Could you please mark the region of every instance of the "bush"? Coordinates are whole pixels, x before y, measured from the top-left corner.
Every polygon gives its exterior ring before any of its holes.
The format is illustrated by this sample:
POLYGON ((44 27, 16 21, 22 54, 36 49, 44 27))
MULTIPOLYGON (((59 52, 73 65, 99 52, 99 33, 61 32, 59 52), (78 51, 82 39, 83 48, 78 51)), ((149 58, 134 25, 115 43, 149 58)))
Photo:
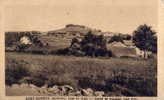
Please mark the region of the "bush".
POLYGON ((46 80, 46 84, 50 87, 54 86, 55 85, 60 85, 58 86, 65 85, 69 85, 75 88, 79 87, 78 86, 78 81, 72 76, 68 74, 63 74, 59 77, 58 75, 53 75, 49 76, 47 82, 46 80))
POLYGON ((103 76, 99 77, 101 76, 90 76, 86 77, 82 77, 77 80, 79 80, 78 85, 82 88, 91 88, 97 91, 106 91, 107 90, 106 85, 106 84, 105 80, 103 76))
POLYGON ((70 48, 69 51, 68 55, 73 55, 78 57, 83 56, 85 56, 85 53, 83 51, 75 49, 70 48))
POLYGON ((125 35, 124 36, 124 40, 131 40, 132 38, 132 36, 128 34, 127 34, 125 35))
MULTIPOLYGON (((122 91, 123 95, 134 96, 156 96, 157 94, 157 85, 156 80, 153 79, 155 78, 152 78, 144 77, 136 73, 133 73, 127 72, 124 70, 115 70, 117 71, 113 71, 113 77, 109 79, 106 80, 106 84, 110 86, 111 86, 111 84, 115 85, 115 84, 119 85, 123 88, 125 88, 129 89, 129 91, 119 90, 122 91)), ((116 88, 114 87, 112 87, 112 89, 114 92, 116 88)), ((118 87, 117 90, 118 92, 118 87)))
POLYGON ((54 54, 63 55, 67 55, 69 51, 69 49, 67 48, 63 48, 65 49, 60 49, 55 52, 51 52, 54 54))
POLYGON ((93 32, 89 31, 80 42, 79 38, 78 40, 77 38, 73 38, 70 46, 68 49, 60 50, 58 50, 57 54, 64 54, 64 56, 67 52, 68 55, 81 56, 87 56, 96 57, 101 56, 106 57, 106 56, 110 57, 112 56, 112 52, 108 51, 106 45, 107 44, 106 40, 103 35, 95 35, 91 33, 93 32))
POLYGON ((93 45, 95 44, 89 43, 87 44, 86 44, 82 46, 82 50, 85 54, 85 56, 93 56, 91 57, 95 56, 96 47, 93 45))
POLYGON ((96 57, 99 56, 110 56, 112 55, 108 55, 107 45, 106 47, 107 43, 106 40, 103 35, 95 35, 91 33, 93 32, 87 32, 89 33, 85 35, 81 42, 81 49, 85 54, 87 56, 93 56, 91 57, 96 56, 96 57))
POLYGON ((7 85, 11 85, 15 83, 18 83, 19 80, 26 76, 30 76, 28 75, 30 74, 28 69, 26 65, 27 64, 21 63, 23 64, 18 64, 17 61, 16 63, 14 59, 13 61, 12 59, 11 64, 7 65, 5 70, 5 74, 6 78, 5 76, 5 81, 7 85))
POLYGON ((111 38, 108 42, 108 43, 117 42, 122 42, 123 43, 124 38, 123 37, 120 33, 119 35, 115 35, 112 37, 111 38))

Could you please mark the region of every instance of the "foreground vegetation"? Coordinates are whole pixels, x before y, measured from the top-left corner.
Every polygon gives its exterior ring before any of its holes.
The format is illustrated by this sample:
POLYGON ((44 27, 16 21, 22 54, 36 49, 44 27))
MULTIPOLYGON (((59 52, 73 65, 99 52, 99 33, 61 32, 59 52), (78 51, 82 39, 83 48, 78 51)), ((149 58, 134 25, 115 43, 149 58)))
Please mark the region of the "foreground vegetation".
POLYGON ((77 90, 81 88, 90 88, 96 91, 104 91, 106 96, 118 95, 131 96, 157 96, 157 67, 156 69, 157 64, 156 59, 148 59, 146 60, 134 58, 112 58, 108 59, 102 58, 77 57, 69 56, 65 56, 43 55, 30 54, 20 53, 12 53, 6 52, 6 85, 19 84, 25 83, 32 84, 36 85, 36 86, 40 87, 46 84, 50 87, 57 85, 69 85, 77 90))

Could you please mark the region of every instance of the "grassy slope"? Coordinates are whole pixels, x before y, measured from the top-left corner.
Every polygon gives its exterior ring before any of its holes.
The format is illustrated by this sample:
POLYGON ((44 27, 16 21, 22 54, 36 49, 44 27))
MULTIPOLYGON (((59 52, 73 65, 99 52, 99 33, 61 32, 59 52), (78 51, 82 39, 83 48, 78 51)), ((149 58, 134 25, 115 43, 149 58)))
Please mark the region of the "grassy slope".
POLYGON ((19 53, 6 53, 6 66, 12 66, 12 62, 13 60, 17 62, 18 64, 21 62, 26 62, 29 69, 31 73, 31 77, 35 77, 36 79, 37 75, 35 74, 39 74, 43 76, 43 79, 47 78, 50 85, 57 84, 67 84, 71 85, 75 87, 79 87, 79 82, 83 82, 80 86, 85 88, 84 86, 88 85, 87 87, 93 88, 95 86, 90 86, 90 82, 85 84, 85 80, 81 81, 81 79, 83 79, 87 78, 93 80, 97 80, 93 82, 94 84, 103 85, 112 84, 105 81, 103 80, 108 80, 109 82, 114 79, 112 78, 119 78, 118 82, 114 82, 114 84, 119 84, 119 85, 133 90, 134 91, 140 92, 142 90, 136 88, 139 88, 144 89, 142 95, 156 95, 155 90, 156 92, 156 87, 153 82, 156 82, 156 60, 151 59, 147 60, 136 59, 124 58, 118 58, 102 59, 98 58, 76 57, 64 56, 42 55, 38 55, 19 53), (125 80, 120 79, 124 79, 124 75, 126 77, 125 79, 129 78, 129 80, 126 84, 125 80), (133 78, 134 82, 129 83, 133 78), (138 79, 139 83, 137 83, 136 79, 138 79), (150 93, 146 92, 150 90, 150 93), (142 85, 146 85, 145 87, 142 85))
POLYGON ((63 37, 62 39, 62 37, 48 36, 41 36, 39 37, 40 39, 41 40, 49 44, 50 46, 55 47, 57 48, 55 49, 65 48, 70 46, 71 41, 72 40, 67 37, 63 37))

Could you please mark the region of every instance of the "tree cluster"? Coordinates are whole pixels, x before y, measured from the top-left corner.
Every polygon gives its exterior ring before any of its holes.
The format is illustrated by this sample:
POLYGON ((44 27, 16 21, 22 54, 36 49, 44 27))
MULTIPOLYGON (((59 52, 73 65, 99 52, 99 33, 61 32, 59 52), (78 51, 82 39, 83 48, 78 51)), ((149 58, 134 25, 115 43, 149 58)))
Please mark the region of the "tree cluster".
POLYGON ((72 39, 72 41, 71 45, 69 49, 70 53, 72 53, 74 55, 89 56, 93 57, 102 56, 110 56, 113 54, 109 51, 108 51, 106 46, 107 44, 106 40, 103 35, 95 35, 91 33, 93 32, 89 31, 84 37, 84 39, 83 37, 81 41, 80 41, 77 39, 76 38, 72 39))
POLYGON ((132 38, 132 36, 128 34, 123 34, 119 33, 119 34, 112 36, 108 42, 108 43, 117 42, 122 42, 122 44, 124 40, 131 40, 132 38))

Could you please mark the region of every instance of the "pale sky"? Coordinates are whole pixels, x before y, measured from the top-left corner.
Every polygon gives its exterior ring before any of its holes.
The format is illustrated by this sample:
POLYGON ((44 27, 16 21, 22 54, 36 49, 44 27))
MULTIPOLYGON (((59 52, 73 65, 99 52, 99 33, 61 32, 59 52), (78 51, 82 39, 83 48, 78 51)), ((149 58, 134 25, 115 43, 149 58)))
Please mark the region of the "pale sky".
POLYGON ((85 25, 92 28, 100 29, 103 31, 119 32, 124 33, 132 33, 132 31, 136 29, 139 25, 144 24, 144 23, 150 25, 156 30, 157 28, 157 9, 158 11, 157 4, 157 0, 57 0, 59 1, 55 0, 51 0, 48 2, 43 2, 42 1, 40 5, 34 4, 17 4, 13 2, 13 4, 7 5, 5 9, 5 31, 29 31, 31 30, 46 31, 58 29, 65 27, 66 24, 74 24, 85 25))

